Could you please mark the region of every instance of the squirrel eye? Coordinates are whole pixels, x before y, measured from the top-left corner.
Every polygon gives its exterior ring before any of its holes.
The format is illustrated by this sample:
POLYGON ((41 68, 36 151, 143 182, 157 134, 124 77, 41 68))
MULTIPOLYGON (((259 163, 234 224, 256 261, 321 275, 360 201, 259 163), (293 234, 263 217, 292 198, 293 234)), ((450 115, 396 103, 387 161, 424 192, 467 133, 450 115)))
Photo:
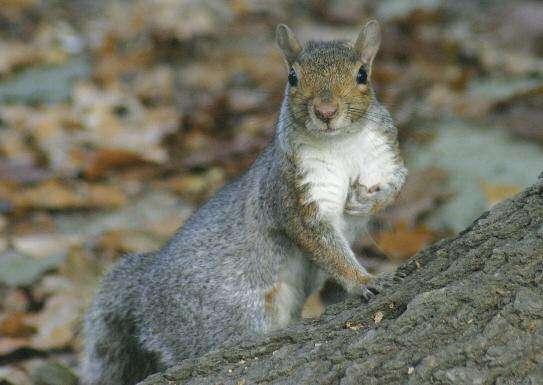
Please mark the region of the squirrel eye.
POLYGON ((291 86, 297 86, 298 82, 298 79, 296 73, 293 68, 291 68, 288 75, 288 81, 291 86))
POLYGON ((366 84, 367 82, 367 73, 363 67, 360 67, 359 71, 358 72, 356 80, 358 84, 366 84))

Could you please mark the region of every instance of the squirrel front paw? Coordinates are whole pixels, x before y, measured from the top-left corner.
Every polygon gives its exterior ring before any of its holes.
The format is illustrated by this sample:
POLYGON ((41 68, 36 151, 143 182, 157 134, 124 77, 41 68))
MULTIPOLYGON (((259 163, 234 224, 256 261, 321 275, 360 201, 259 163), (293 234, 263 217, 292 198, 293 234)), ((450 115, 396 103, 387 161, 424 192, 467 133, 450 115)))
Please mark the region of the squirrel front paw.
POLYGON ((376 212, 390 200, 391 192, 391 188, 386 185, 378 184, 368 187, 358 181, 351 184, 348 193, 344 211, 348 214, 357 216, 370 214, 376 212))
POLYGON ((382 291, 396 283, 402 282, 405 277, 404 273, 396 272, 384 272, 377 275, 376 276, 368 273, 365 274, 364 284, 357 283, 357 282, 345 279, 340 279, 339 283, 341 284, 346 291, 352 295, 362 297, 366 302, 370 300, 382 291))
POLYGON ((365 287, 366 291, 370 293, 370 297, 362 293, 362 297, 367 300, 373 297, 381 292, 387 288, 391 287, 393 284, 397 283, 402 282, 405 277, 403 273, 394 272, 390 273, 389 272, 385 272, 378 275, 365 287))

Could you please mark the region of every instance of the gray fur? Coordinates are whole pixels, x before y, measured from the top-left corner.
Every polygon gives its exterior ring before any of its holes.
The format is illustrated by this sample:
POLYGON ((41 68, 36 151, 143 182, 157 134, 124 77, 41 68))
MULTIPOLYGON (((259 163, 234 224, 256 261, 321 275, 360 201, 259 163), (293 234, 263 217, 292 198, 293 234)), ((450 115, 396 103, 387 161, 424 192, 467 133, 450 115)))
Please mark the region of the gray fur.
MULTIPOLYGON (((85 326, 86 342, 83 365, 83 379, 85 385, 127 385, 135 383, 151 373, 175 364, 186 358, 197 356, 243 336, 262 334, 281 327, 300 316, 302 306, 309 295, 322 286, 327 276, 312 255, 302 249, 288 229, 287 223, 300 214, 296 209, 298 203, 293 180, 298 175, 291 158, 294 148, 283 148, 301 129, 291 117, 288 86, 278 122, 275 138, 244 174, 224 187, 195 213, 166 245, 156 253, 125 256, 105 278, 86 317, 85 326), (266 298, 280 282, 290 289, 278 306, 271 310, 267 307, 266 298)), ((379 109, 375 101, 373 111, 366 119, 375 119, 379 109)), ((337 43, 339 55, 346 49, 344 43, 337 43)), ((290 36, 284 28, 284 37, 290 36)))
MULTIPOLYGON (((277 162, 282 156, 272 143, 244 175, 227 185, 197 211, 164 248, 155 254, 127 256, 106 276, 89 312, 85 324, 86 347, 83 373, 88 385, 112 385, 133 384, 147 375, 186 358, 199 355, 243 334, 261 334, 273 328, 272 321, 265 316, 263 295, 275 282, 280 269, 288 263, 289 256, 297 253, 296 247, 281 230, 281 195, 280 170, 282 162, 277 162)), ((308 284, 300 289, 297 309, 293 309, 294 316, 298 316, 305 299, 315 288, 308 284)), ((298 276, 300 282, 311 281, 311 266, 295 266, 296 270, 306 273, 308 277, 298 276)), ((310 265, 309 260, 300 258, 296 265, 310 265)))

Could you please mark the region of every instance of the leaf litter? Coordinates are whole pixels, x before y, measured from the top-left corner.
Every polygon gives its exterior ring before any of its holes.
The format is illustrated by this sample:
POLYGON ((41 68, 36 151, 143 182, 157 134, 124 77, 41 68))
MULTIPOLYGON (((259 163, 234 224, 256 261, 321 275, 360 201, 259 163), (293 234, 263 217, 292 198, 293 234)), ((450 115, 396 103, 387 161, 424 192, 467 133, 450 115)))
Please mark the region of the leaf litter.
MULTIPOLYGON (((273 25, 285 21, 302 36, 326 38, 353 36, 368 17, 378 17, 383 25, 383 43, 373 73, 377 93, 396 120, 410 176, 396 204, 373 220, 369 237, 359 239, 355 249, 371 272, 389 271, 428 244, 468 225, 482 210, 514 194, 535 179, 543 165, 541 113, 543 82, 541 3, 527 1, 510 2, 502 7, 488 2, 342 1, 300 3, 296 2, 138 0, 131 2, 42 2, 34 0, 10 0, 0 8, 0 258, 0 382, 12 385, 77 383, 80 319, 103 272, 125 253, 150 251, 161 246, 200 203, 249 166, 271 137, 285 81, 285 68, 273 41, 273 25)), ((303 313, 309 317, 319 317, 324 305, 314 295, 303 313)), ((346 327, 355 331, 364 325, 349 322, 346 327)), ((373 323, 379 324, 384 316, 376 312, 373 323)))

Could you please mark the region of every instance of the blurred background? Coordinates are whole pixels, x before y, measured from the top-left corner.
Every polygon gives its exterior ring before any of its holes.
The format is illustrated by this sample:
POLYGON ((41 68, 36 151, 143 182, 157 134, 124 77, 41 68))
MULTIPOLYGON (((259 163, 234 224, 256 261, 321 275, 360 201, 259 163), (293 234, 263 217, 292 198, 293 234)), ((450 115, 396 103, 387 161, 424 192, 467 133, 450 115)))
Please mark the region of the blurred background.
MULTIPOLYGON (((543 5, 541 1, 333 0, 236 0, 228 1, 160 0, 109 1, 87 0, 0 0, 0 385, 77 384, 77 354, 81 348, 80 322, 84 309, 104 270, 125 253, 157 249, 186 219, 194 209, 230 179, 244 171, 271 138, 287 72, 273 38, 276 23, 287 22, 301 39, 354 38, 367 18, 376 17, 382 24, 384 42, 374 65, 374 83, 379 99, 389 108, 398 125, 403 152, 411 175, 397 204, 374 220, 369 236, 361 237, 355 249, 372 272, 392 269, 427 245, 461 230, 486 209, 532 183, 543 169, 543 5)), ((307 314, 321 311, 317 302, 307 314)))

